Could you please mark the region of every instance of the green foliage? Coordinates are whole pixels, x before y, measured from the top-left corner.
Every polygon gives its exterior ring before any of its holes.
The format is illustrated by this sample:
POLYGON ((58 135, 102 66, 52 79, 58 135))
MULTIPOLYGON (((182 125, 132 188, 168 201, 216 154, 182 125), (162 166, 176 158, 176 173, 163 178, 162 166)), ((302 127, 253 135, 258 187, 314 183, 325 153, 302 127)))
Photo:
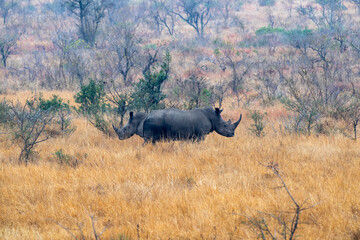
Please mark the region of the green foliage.
POLYGON ((91 48, 91 45, 87 43, 82 39, 76 39, 78 40, 71 41, 69 44, 65 45, 63 51, 65 52, 69 52, 76 49, 82 49, 91 48))
POLYGON ((142 78, 136 83, 134 87, 135 89, 132 95, 133 103, 134 108, 138 110, 143 110, 146 112, 156 109, 162 108, 165 106, 160 102, 167 96, 162 93, 161 89, 162 85, 168 78, 168 74, 170 69, 169 66, 171 59, 169 52, 167 52, 164 61, 160 67, 160 71, 156 72, 157 71, 149 71, 145 73, 143 78, 142 78))
POLYGON ((287 30, 283 28, 273 28, 269 26, 267 27, 262 27, 258 29, 257 29, 255 33, 258 40, 258 45, 262 46, 266 45, 269 40, 270 37, 274 37, 276 36, 278 40, 277 41, 282 44, 289 44, 297 48, 301 47, 302 48, 306 48, 307 46, 310 42, 314 34, 313 30, 309 29, 302 29, 298 28, 287 30))
MULTIPOLYGON (((74 132, 76 128, 72 123, 71 113, 71 109, 69 104, 69 100, 67 103, 60 97, 56 95, 53 95, 51 99, 46 100, 42 98, 42 96, 39 97, 38 102, 39 100, 38 106, 41 110, 46 111, 50 111, 54 113, 55 117, 53 123, 55 123, 55 125, 59 127, 61 135, 65 135, 64 134, 68 135, 74 132)), ((55 130, 54 129, 52 133, 56 135, 55 130)))
POLYGON ((78 111, 79 112, 85 115, 96 115, 96 114, 105 112, 108 106, 105 101, 105 93, 103 85, 101 83, 97 83, 93 80, 90 80, 89 84, 81 86, 81 89, 79 93, 78 93, 74 96, 75 100, 76 103, 80 104, 78 111))
POLYGON ((251 115, 251 117, 254 122, 255 123, 251 124, 251 128, 249 128, 250 131, 258 137, 262 137, 265 136, 264 127, 265 129, 265 124, 263 120, 264 116, 264 115, 257 111, 254 111, 251 115))
POLYGON ((90 123, 99 130, 106 134, 106 135, 110 135, 109 130, 109 123, 104 119, 104 115, 109 112, 109 106, 106 102, 106 94, 104 90, 103 84, 97 83, 91 79, 88 85, 83 85, 79 93, 74 96, 75 102, 81 104, 77 110, 77 111, 85 115, 90 123))
POLYGON ((121 234, 116 238, 111 240, 130 240, 131 238, 126 235, 121 234))
POLYGON ((36 145, 49 139, 51 136, 47 134, 46 128, 50 125, 55 115, 54 111, 46 110, 42 110, 39 106, 39 98, 35 96, 30 99, 24 104, 17 103, 16 105, 12 104, 9 107, 10 111, 10 117, 9 121, 10 131, 13 141, 20 147, 21 151, 19 158, 19 163, 24 162, 26 165, 30 160, 34 160, 37 152, 34 150, 36 145))
POLYGON ((310 42, 313 36, 313 30, 309 29, 303 29, 296 28, 298 29, 291 29, 287 31, 286 31, 285 35, 286 33, 287 40, 289 44, 297 48, 306 49, 310 42))
POLYGON ((258 0, 260 6, 274 6, 275 4, 275 0, 258 0))
POLYGON ((266 27, 262 27, 257 30, 256 31, 256 39, 255 43, 259 46, 271 46, 288 43, 287 42, 285 32, 287 31, 283 28, 274 28, 270 26, 266 27))
POLYGON ((78 166, 79 162, 78 159, 70 155, 65 153, 63 149, 60 149, 53 153, 53 158, 56 162, 57 163, 62 166, 67 166, 74 167, 78 166))
POLYGON ((8 103, 4 100, 1 102, 0 103, 0 123, 1 125, 10 123, 10 116, 9 107, 8 103))
POLYGON ((213 98, 213 92, 209 89, 206 88, 201 91, 201 95, 200 97, 202 105, 206 106, 210 106, 212 104, 213 98))
POLYGON ((69 164, 70 157, 69 155, 64 153, 63 149, 59 149, 61 150, 56 151, 53 155, 56 160, 60 165, 69 164))
POLYGON ((278 28, 266 27, 262 27, 257 30, 256 30, 255 34, 258 35, 270 34, 279 33, 284 33, 286 32, 284 28, 278 28))
POLYGON ((123 126, 124 117, 126 113, 132 106, 132 101, 133 101, 130 93, 122 93, 114 95, 113 96, 112 98, 108 98, 108 100, 115 104, 114 111, 116 114, 120 115, 121 120, 120 121, 120 126, 123 126))
POLYGON ((63 108, 68 109, 70 109, 69 104, 70 103, 64 103, 62 98, 57 95, 53 95, 51 99, 46 100, 42 98, 42 96, 39 97, 39 108, 42 110, 48 110, 56 112, 63 108))
POLYGON ((104 119, 104 115, 99 113, 94 115, 93 115, 89 118, 88 119, 91 124, 100 131, 104 133, 109 136, 110 136, 110 132, 109 129, 110 123, 104 119))
POLYGON ((290 38, 300 37, 304 38, 308 38, 312 35, 313 31, 314 30, 308 29, 307 28, 302 30, 302 29, 297 28, 295 29, 291 29, 285 32, 289 37, 290 38))
POLYGON ((147 49, 157 49, 157 45, 155 44, 148 44, 144 46, 146 50, 147 49))

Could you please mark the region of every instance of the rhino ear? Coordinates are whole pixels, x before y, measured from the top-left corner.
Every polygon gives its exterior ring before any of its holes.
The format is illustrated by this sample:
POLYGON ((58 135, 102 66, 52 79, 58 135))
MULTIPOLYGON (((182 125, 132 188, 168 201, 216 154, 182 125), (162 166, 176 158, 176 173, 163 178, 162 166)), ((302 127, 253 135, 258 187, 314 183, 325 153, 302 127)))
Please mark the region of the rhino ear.
POLYGON ((226 122, 229 124, 231 124, 231 120, 230 119, 226 122))
POLYGON ((133 113, 132 110, 129 114, 130 118, 133 118, 133 113))
POLYGON ((215 108, 216 115, 219 116, 220 116, 220 115, 223 110, 218 109, 220 108, 215 108))

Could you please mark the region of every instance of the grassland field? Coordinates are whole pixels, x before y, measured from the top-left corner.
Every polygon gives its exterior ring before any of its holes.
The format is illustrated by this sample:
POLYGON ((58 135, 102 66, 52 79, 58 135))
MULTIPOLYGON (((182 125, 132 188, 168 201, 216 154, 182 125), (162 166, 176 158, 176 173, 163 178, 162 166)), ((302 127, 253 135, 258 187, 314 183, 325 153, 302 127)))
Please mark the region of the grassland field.
MULTIPOLYGON (((280 215, 293 210, 293 203, 276 176, 264 166, 270 162, 278 164, 281 175, 295 199, 307 209, 300 214, 300 224, 296 233, 297 239, 357 239, 360 235, 360 152, 359 143, 341 135, 322 136, 284 135, 276 134, 268 127, 266 136, 259 138, 251 134, 248 129, 251 123, 246 110, 228 105, 224 107, 223 118, 235 120, 240 112, 245 116, 236 131, 234 138, 228 138, 212 133, 202 143, 168 142, 142 146, 143 140, 136 136, 122 142, 114 137, 106 137, 80 117, 75 118, 76 131, 71 136, 53 138, 38 145, 39 159, 27 166, 16 163, 20 149, 5 135, 0 135, 0 239, 72 239, 67 229, 79 239, 80 231, 76 230, 80 225, 86 239, 95 239, 90 215, 94 216, 95 229, 99 233, 106 228, 100 239, 256 239, 257 235, 246 223, 249 217, 259 216, 260 212, 280 215), (75 167, 58 164, 54 153, 60 149, 79 164, 75 167)), ((28 93, 17 93, 1 97, 23 100, 28 93)), ((275 229, 276 221, 266 218, 269 228, 275 229)), ((267 127, 276 122, 276 113, 267 121, 267 127)), ((72 93, 63 93, 61 97, 71 99, 72 93)))

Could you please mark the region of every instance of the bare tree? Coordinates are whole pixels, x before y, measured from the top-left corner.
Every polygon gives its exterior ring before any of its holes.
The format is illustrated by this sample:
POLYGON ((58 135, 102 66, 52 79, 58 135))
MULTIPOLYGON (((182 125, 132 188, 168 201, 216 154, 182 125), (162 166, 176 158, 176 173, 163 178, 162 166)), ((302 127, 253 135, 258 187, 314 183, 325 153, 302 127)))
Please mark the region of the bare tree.
POLYGON ((92 46, 96 45, 95 44, 96 36, 100 22, 105 16, 105 10, 108 6, 108 0, 102 0, 98 1, 94 0, 66 0, 66 5, 70 12, 74 14, 79 22, 78 24, 79 36, 86 42, 92 46))
POLYGON ((152 66, 157 62, 158 62, 158 54, 161 49, 156 46, 150 45, 149 45, 142 48, 142 53, 141 53, 143 57, 141 57, 140 63, 139 63, 143 70, 142 71, 143 75, 145 75, 150 72, 152 66))
POLYGON ((281 71, 283 71, 283 66, 281 61, 267 57, 265 57, 258 65, 258 70, 256 74, 258 81, 258 85, 255 87, 264 104, 272 104, 275 100, 280 98, 284 93, 283 84, 284 86, 284 81, 283 76, 281 71))
POLYGON ((109 0, 109 6, 112 6, 107 8, 109 24, 112 26, 112 25, 127 22, 128 19, 132 17, 137 20, 138 16, 131 9, 130 4, 130 0, 109 0))
POLYGON ((0 0, 0 13, 3 19, 3 22, 5 26, 7 22, 11 14, 15 12, 18 7, 18 3, 16 1, 12 0, 0 0))
POLYGON ((360 0, 350 0, 350 2, 351 2, 357 6, 358 8, 359 14, 360 12, 360 0))
POLYGON ((188 78, 182 81, 178 81, 177 83, 180 87, 181 94, 185 97, 187 103, 189 103, 184 107, 188 109, 203 107, 213 105, 212 92, 210 88, 209 84, 205 77, 201 76, 200 72, 193 71, 188 78))
POLYGON ((360 119, 360 102, 359 97, 353 97, 352 99, 347 106, 343 108, 338 110, 342 116, 345 121, 351 124, 353 132, 353 139, 356 140, 357 140, 357 127, 359 123, 360 119))
POLYGON ((340 110, 345 108, 349 105, 349 101, 353 95, 354 88, 349 86, 356 86, 353 79, 355 73, 353 67, 357 60, 357 57, 351 57, 351 51, 342 52, 338 49, 329 47, 328 39, 320 36, 310 46, 310 50, 304 54, 305 51, 301 51, 301 55, 297 58, 292 57, 299 53, 293 52, 284 62, 282 67, 283 71, 277 71, 281 74, 288 92, 283 98, 286 107, 297 114, 299 118, 306 122, 307 128, 307 133, 310 134, 311 129, 317 121, 324 117, 330 117, 339 118, 340 110))
MULTIPOLYGON (((76 224, 76 228, 72 228, 64 226, 64 225, 54 221, 57 225, 68 233, 69 233, 72 239, 77 240, 84 240, 86 239, 84 231, 84 222, 79 222, 76 224), (80 237, 76 236, 80 233, 80 237), (75 233, 78 232, 78 234, 75 233)), ((96 228, 96 224, 97 220, 95 215, 91 213, 88 213, 89 216, 91 221, 91 229, 93 236, 95 240, 100 240, 100 238, 103 234, 108 228, 109 227, 108 225, 109 221, 107 224, 106 223, 100 233, 96 228)))
POLYGON ((220 40, 220 41, 216 43, 217 48, 215 50, 215 54, 218 62, 224 71, 228 68, 226 68, 227 65, 232 73, 231 80, 229 86, 235 96, 236 96, 238 105, 239 105, 243 95, 246 97, 245 80, 250 73, 251 68, 256 64, 252 61, 251 61, 247 54, 240 49, 236 49, 234 45, 230 43, 226 43, 220 40))
POLYGON ((229 82, 222 79, 219 82, 214 85, 212 89, 213 91, 213 96, 216 101, 218 101, 218 106, 221 110, 222 106, 222 104, 226 94, 228 90, 230 85, 229 82))
POLYGON ((111 28, 110 33, 110 45, 111 43, 110 49, 115 53, 116 57, 115 63, 116 63, 115 69, 116 67, 117 72, 121 74, 125 86, 129 86, 132 81, 131 76, 129 76, 130 72, 136 65, 136 61, 140 54, 140 47, 137 45, 140 43, 140 39, 136 35, 136 29, 134 25, 128 24, 120 24, 115 26, 111 28))
POLYGON ((70 84, 70 78, 67 69, 67 62, 69 51, 69 46, 71 46, 71 42, 73 41, 74 37, 70 32, 66 32, 62 30, 60 30, 60 27, 55 30, 52 40, 52 42, 54 47, 54 51, 52 53, 54 58, 59 60, 52 65, 55 69, 54 78, 61 82, 59 85, 65 88, 68 88, 70 84))
POLYGON ((0 31, 0 52, 2 60, 3 65, 6 69, 7 65, 7 61, 8 57, 12 54, 15 47, 21 35, 21 32, 14 28, 8 28, 6 27, 0 31))
POLYGON ((204 30, 207 25, 212 18, 211 14, 211 10, 212 10, 214 5, 212 0, 179 0, 176 7, 173 12, 193 28, 195 29, 198 35, 202 38, 204 37, 204 30))
POLYGON ((151 10, 151 14, 154 20, 157 25, 159 30, 161 26, 163 26, 167 29, 169 34, 172 35, 174 34, 175 26, 175 17, 173 11, 173 4, 170 0, 170 2, 162 0, 152 0, 151 10))
POLYGON ((123 89, 115 84, 114 81, 110 81, 112 82, 106 84, 106 89, 108 94, 106 97, 108 101, 115 105, 115 109, 116 113, 120 115, 120 127, 124 126, 123 125, 125 115, 129 110, 131 107, 133 101, 131 97, 131 93, 130 93, 126 91, 120 91, 123 90, 123 89))
POLYGON ((348 34, 344 27, 345 23, 344 16, 344 9, 343 0, 319 0, 316 2, 320 5, 320 9, 315 8, 311 5, 304 7, 298 7, 298 13, 303 16, 304 16, 310 20, 316 25, 317 29, 321 30, 322 32, 326 31, 328 35, 332 37, 333 39, 339 43, 340 50, 341 52, 345 51, 346 47, 346 39, 348 34))
POLYGON ((39 108, 37 99, 34 98, 27 101, 24 105, 18 104, 10 104, 11 123, 13 139, 20 147, 21 151, 19 158, 19 163, 23 162, 27 165, 33 155, 35 146, 49 139, 49 136, 46 136, 45 132, 45 128, 49 125, 54 117, 50 110, 45 111, 39 108))
POLYGON ((223 19, 223 21, 224 25, 228 25, 228 21, 230 16, 230 13, 234 6, 234 0, 228 0, 222 1, 216 0, 215 2, 216 10, 220 15, 223 19))
POLYGON ((276 189, 280 188, 285 189, 285 191, 290 198, 293 205, 293 210, 274 213, 258 212, 258 216, 251 217, 249 216, 244 216, 247 220, 243 222, 250 227, 257 236, 257 238, 264 240, 269 239, 273 240, 278 239, 290 240, 295 239, 296 235, 294 234, 297 232, 300 222, 300 216, 302 212, 309 209, 314 206, 307 207, 303 207, 305 203, 301 204, 296 200, 291 192, 288 187, 280 173, 280 169, 276 163, 271 162, 265 166, 265 167, 271 170, 280 181, 281 185, 280 187, 276 187, 276 189), (271 219, 276 220, 273 226, 270 225, 271 219))

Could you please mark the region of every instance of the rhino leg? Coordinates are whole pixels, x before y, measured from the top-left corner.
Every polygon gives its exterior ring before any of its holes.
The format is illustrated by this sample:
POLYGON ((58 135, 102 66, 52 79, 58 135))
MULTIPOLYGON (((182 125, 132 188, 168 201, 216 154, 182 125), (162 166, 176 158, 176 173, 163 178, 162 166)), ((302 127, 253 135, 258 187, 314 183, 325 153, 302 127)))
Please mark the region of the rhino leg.
POLYGON ((196 140, 198 143, 202 141, 204 141, 205 137, 206 136, 198 136, 196 140))
POLYGON ((157 141, 160 141, 160 136, 156 136, 158 137, 153 137, 152 140, 152 144, 155 145, 157 141))
POLYGON ((142 145, 143 146, 144 146, 149 143, 149 139, 145 138, 144 137, 144 141, 142 145))

